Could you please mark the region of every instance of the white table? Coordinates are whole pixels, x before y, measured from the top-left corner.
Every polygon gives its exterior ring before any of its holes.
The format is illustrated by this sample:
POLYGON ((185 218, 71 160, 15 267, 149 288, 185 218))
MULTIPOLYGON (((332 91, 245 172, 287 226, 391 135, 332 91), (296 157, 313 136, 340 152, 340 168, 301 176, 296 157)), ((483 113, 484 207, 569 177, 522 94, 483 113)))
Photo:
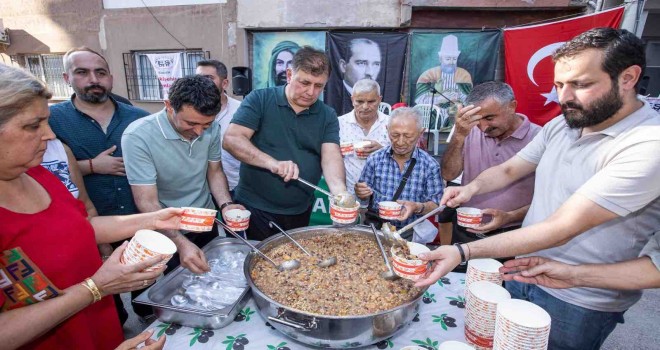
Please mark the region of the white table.
MULTIPOLYGON (((234 322, 225 327, 210 332, 204 330, 178 326, 156 321, 149 328, 156 329, 154 338, 166 333, 176 332, 172 335, 167 335, 165 349, 172 350, 190 349, 247 350, 253 349, 266 350, 283 350, 306 349, 311 347, 293 340, 266 324, 266 320, 262 318, 252 297, 234 322)), ((397 350, 410 345, 420 345, 432 350, 436 350, 439 344, 448 340, 456 340, 465 342, 464 331, 464 301, 465 275, 461 273, 451 273, 428 289, 421 304, 419 313, 410 326, 394 337, 382 342, 361 349, 392 349, 397 350)))

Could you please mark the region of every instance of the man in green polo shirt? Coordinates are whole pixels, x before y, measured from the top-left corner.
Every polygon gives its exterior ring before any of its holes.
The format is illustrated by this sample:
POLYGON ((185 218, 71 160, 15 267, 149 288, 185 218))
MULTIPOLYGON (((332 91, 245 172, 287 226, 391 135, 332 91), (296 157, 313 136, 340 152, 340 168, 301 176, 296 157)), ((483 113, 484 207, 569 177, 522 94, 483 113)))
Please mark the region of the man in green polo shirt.
POLYGON ((308 225, 314 198, 314 191, 297 181, 290 181, 299 177, 317 184, 323 174, 332 193, 337 194, 345 191, 345 172, 339 146, 339 126, 335 111, 318 99, 324 88, 330 72, 329 60, 323 52, 306 46, 300 49, 294 56, 291 67, 287 68, 287 85, 256 90, 247 96, 236 113, 224 137, 223 148, 241 161, 240 178, 235 191, 235 199, 251 211, 250 226, 246 233, 249 238, 259 240, 264 239, 277 232, 268 226, 268 221, 274 221, 287 230, 308 225))
MULTIPOLYGON (((211 80, 202 76, 179 78, 169 90, 169 100, 165 100, 165 109, 130 124, 123 133, 122 144, 126 172, 135 200, 137 208, 142 212, 150 212, 166 207, 191 207, 216 209, 211 196, 215 198, 223 214, 230 209, 244 207, 232 204, 225 175, 221 167, 220 126, 214 120, 221 107, 219 90, 211 80)), ((176 243, 180 263, 194 273, 201 273, 209 270, 206 259, 200 248, 219 234, 215 225, 213 231, 206 233, 193 233, 183 234, 175 230, 163 232, 176 243)), ((178 265, 178 260, 176 255, 167 266, 171 267, 178 265)))

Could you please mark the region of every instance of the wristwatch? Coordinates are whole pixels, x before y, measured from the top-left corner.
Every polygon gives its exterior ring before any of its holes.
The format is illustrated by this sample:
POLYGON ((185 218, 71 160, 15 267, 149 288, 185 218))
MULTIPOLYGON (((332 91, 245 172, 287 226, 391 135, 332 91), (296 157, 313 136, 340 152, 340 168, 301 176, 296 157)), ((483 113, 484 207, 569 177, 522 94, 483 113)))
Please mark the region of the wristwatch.
POLYGON ((420 203, 422 204, 421 209, 415 212, 414 214, 419 215, 423 213, 425 209, 425 203, 420 203))
POLYGON ((220 205, 219 211, 222 212, 224 209, 225 208, 230 205, 234 204, 236 204, 231 201, 227 201, 229 202, 226 202, 220 205))
POLYGON ((467 259, 466 258, 465 253, 461 245, 461 243, 456 243, 452 244, 458 249, 461 259, 461 261, 460 265, 464 265, 467 263, 467 259))

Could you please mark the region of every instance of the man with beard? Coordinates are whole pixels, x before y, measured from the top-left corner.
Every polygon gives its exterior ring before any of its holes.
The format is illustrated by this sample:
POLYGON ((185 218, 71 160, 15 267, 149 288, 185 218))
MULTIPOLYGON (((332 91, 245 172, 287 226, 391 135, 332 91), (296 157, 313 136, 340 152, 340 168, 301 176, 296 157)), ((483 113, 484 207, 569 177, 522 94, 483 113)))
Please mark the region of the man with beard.
POLYGON ((324 52, 305 46, 294 55, 291 67, 287 69, 288 85, 255 90, 247 96, 235 114, 223 139, 223 147, 241 162, 239 182, 234 197, 251 212, 247 238, 262 240, 277 232, 275 228, 269 227, 269 221, 275 222, 287 230, 308 225, 314 198, 314 190, 295 180, 299 177, 316 184, 323 174, 332 193, 346 192, 344 168, 339 146, 339 127, 335 111, 318 99, 324 88, 330 73, 329 61, 324 52))
POLYGON ((429 69, 422 73, 418 79, 416 86, 415 101, 418 104, 431 104, 433 99, 433 104, 438 105, 441 109, 446 110, 449 106, 449 101, 463 101, 472 88, 472 81, 470 73, 466 70, 457 66, 457 63, 460 52, 458 48, 458 38, 454 35, 448 35, 443 38, 441 47, 437 54, 439 59, 440 65, 429 69), (443 95, 437 93, 433 97, 432 89, 433 88, 443 95))
POLYGON ((290 68, 293 57, 300 47, 297 43, 290 41, 282 41, 275 46, 272 51, 269 63, 269 78, 267 87, 281 86, 287 84, 287 78, 286 74, 287 68, 290 68))
MULTIPOLYGON (((515 155, 528 144, 541 129, 538 125, 531 123, 527 117, 515 112, 517 104, 511 87, 507 83, 491 81, 476 86, 467 97, 465 102, 467 106, 459 109, 456 118, 455 130, 448 147, 442 158, 441 171, 443 178, 447 181, 451 181, 463 173, 462 184, 468 184, 486 169, 501 164, 515 155)), ((489 222, 476 229, 466 229, 457 224, 456 216, 453 217, 452 243, 465 243, 477 240, 485 234, 492 235, 519 228, 532 200, 534 184, 534 174, 529 174, 508 187, 483 195, 475 196, 463 206, 481 209, 483 214, 492 217, 489 222)))
MULTIPOLYGON (((113 79, 107 62, 103 56, 85 46, 68 51, 64 57, 64 80, 75 90, 70 100, 50 106, 51 117, 48 122, 57 137, 71 148, 83 177, 88 194, 100 216, 115 215, 125 215, 138 213, 126 175, 122 156, 121 137, 126 127, 132 122, 150 114, 143 110, 117 101, 110 95, 113 85, 113 79)), ((135 304, 134 309, 138 315, 145 316, 152 313, 151 308, 135 304)), ((122 307, 117 309, 123 322, 127 316, 122 307)), ((121 299, 116 296, 115 300, 119 307, 121 299)))
MULTIPOLYGON (((418 282, 418 286, 431 284, 460 263, 475 258, 533 255, 574 265, 591 264, 610 264, 635 259, 653 234, 660 229, 660 155, 660 115, 636 96, 636 88, 645 66, 645 49, 641 40, 628 31, 609 28, 596 28, 579 35, 565 44, 555 52, 555 84, 563 115, 546 124, 539 135, 514 157, 502 164, 485 171, 465 187, 449 187, 440 203, 456 207, 477 195, 503 188, 536 171, 534 198, 521 229, 461 245, 443 246, 421 258, 434 261, 430 274, 418 282)), ((549 349, 598 349, 617 324, 623 322, 623 313, 642 297, 639 290, 628 291, 583 287, 557 289, 511 281, 505 285, 514 298, 526 299, 544 308, 552 318, 549 349)))

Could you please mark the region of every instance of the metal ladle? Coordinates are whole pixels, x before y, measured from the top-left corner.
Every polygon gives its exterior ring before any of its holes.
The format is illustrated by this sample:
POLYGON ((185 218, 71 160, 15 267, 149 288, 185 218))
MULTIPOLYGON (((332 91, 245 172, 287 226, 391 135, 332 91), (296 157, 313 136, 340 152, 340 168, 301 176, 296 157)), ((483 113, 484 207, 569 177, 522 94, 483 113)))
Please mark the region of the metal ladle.
MULTIPOLYGON (((304 248, 294 239, 285 231, 278 225, 271 220, 268 225, 272 228, 275 227, 284 235, 289 239, 297 246, 306 254, 311 257, 315 257, 304 248)), ((337 260, 335 256, 327 258, 318 261, 317 266, 322 267, 328 267, 336 264, 337 260)))
POLYGON ((279 265, 276 263, 257 248, 248 241, 239 235, 226 225, 216 218, 214 219, 216 223, 224 228, 228 232, 240 240, 251 248, 254 252, 259 254, 273 265, 279 272, 293 270, 300 267, 300 263, 297 259, 283 261, 283 263, 279 265))
POLYGON ((301 178, 297 178, 297 182, 298 181, 326 195, 331 199, 335 200, 338 205, 342 207, 354 207, 356 202, 355 196, 347 192, 336 195, 334 195, 326 190, 307 181, 301 178))
POLYGON ((401 277, 395 274, 390 263, 381 241, 379 236, 373 223, 370 225, 375 237, 384 260, 388 270, 381 273, 380 275, 383 279, 392 281, 401 277))

